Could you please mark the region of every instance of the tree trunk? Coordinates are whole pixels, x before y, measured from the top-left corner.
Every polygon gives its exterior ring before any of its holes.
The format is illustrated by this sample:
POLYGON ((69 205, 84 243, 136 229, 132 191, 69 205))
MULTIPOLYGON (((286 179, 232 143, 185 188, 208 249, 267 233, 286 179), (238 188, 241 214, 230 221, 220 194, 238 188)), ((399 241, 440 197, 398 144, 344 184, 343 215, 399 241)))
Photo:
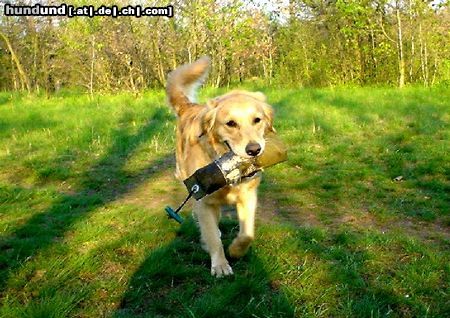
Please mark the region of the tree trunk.
POLYGON ((428 84, 428 77, 427 54, 426 43, 424 43, 422 33, 422 25, 420 21, 419 24, 419 35, 420 55, 420 60, 421 70, 423 83, 426 87, 428 84))
POLYGON ((215 86, 216 88, 219 87, 222 80, 221 76, 222 74, 222 62, 220 61, 218 61, 216 65, 217 66, 219 67, 216 68, 217 72, 217 77, 215 82, 215 86))
POLYGON ((375 49, 376 47, 375 42, 374 31, 372 26, 371 25, 370 33, 372 49, 372 53, 371 51, 372 57, 372 79, 375 80, 376 80, 377 74, 377 70, 378 68, 377 63, 377 59, 375 53, 375 49))
POLYGON ((414 40, 415 42, 414 33, 414 26, 413 19, 414 11, 412 7, 412 0, 409 0, 409 12, 410 24, 411 40, 410 38, 411 44, 411 48, 409 68, 409 83, 413 82, 414 60, 415 50, 415 45, 414 40))
POLYGON ((153 44, 156 56, 155 56, 157 63, 157 73, 158 77, 157 77, 159 81, 162 86, 165 86, 165 81, 164 68, 162 62, 162 58, 161 53, 159 47, 159 38, 157 39, 153 38, 153 44))
POLYGON ((429 74, 428 59, 428 55, 427 42, 424 42, 424 53, 425 71, 425 86, 428 86, 429 84, 429 74))
POLYGON ((11 73, 13 86, 15 91, 19 90, 17 79, 16 72, 14 71, 15 65, 13 58, 11 58, 11 73))
POLYGON ((399 5, 397 4, 396 12, 397 24, 397 39, 398 57, 399 77, 398 81, 398 85, 400 88, 404 87, 405 83, 405 64, 403 50, 402 28, 401 22, 399 5))
POLYGON ((31 90, 30 83, 28 77, 25 72, 20 61, 15 52, 9 40, 5 34, 1 32, 0 31, 0 36, 2 37, 6 44, 11 55, 12 60, 13 60, 18 72, 22 85, 26 87, 27 91, 30 92, 31 90))
POLYGON ((269 84, 272 84, 273 70, 273 59, 272 52, 272 48, 270 48, 269 55, 269 84))
POLYGON ((96 36, 92 35, 91 44, 91 51, 92 49, 91 56, 91 61, 90 74, 90 78, 89 89, 91 97, 93 96, 93 86, 94 74, 95 56, 95 37, 96 36))
POLYGON ((436 54, 434 57, 433 74, 431 84, 432 87, 435 83, 435 82, 438 66, 436 54))

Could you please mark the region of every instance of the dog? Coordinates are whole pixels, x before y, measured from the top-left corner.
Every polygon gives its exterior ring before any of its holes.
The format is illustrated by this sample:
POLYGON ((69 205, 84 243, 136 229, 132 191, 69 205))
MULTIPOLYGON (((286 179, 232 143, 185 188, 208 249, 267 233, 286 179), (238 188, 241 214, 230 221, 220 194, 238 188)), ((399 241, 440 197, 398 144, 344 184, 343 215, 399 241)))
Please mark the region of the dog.
MULTIPOLYGON (((210 58, 203 57, 193 63, 181 66, 169 74, 166 87, 169 104, 177 115, 176 142, 176 177, 180 180, 184 180, 190 176, 198 169, 210 163, 230 150, 244 158, 251 158, 261 155, 265 148, 265 135, 274 131, 273 124, 273 108, 267 104, 265 95, 260 92, 251 92, 240 90, 235 90, 207 101, 205 105, 198 104, 195 98, 196 92, 206 78, 210 65, 210 58)), ((254 238, 255 213, 257 206, 257 188, 260 183, 261 174, 260 173, 234 186, 227 186, 209 195, 194 203, 193 212, 200 228, 202 246, 209 254, 211 258, 211 275, 218 277, 234 274, 226 258, 221 240, 221 235, 218 227, 221 211, 221 206, 227 204, 236 204, 239 223, 239 233, 227 250, 232 258, 240 258, 246 254, 254 238)))

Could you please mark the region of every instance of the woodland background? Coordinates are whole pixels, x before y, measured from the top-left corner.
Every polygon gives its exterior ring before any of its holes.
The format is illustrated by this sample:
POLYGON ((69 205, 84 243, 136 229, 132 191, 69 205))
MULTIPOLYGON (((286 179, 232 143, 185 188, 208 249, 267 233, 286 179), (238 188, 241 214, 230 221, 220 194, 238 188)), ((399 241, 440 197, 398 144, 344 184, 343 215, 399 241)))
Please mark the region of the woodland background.
MULTIPOLYGON (((427 86, 450 80, 450 13, 448 1, 397 0, 306 0, 274 1, 206 0, 194 1, 176 0, 169 2, 174 6, 175 18, 145 17, 106 17, 84 18, 46 17, 4 17, 2 0, 0 7, 0 90, 17 90, 53 92, 63 87, 82 90, 89 93, 123 91, 139 92, 144 89, 165 86, 165 75, 179 65, 205 55, 212 56, 212 69, 209 84, 216 87, 247 81, 284 87, 317 87, 341 85, 393 85, 421 84, 427 86)), ((64 3, 76 5, 119 5, 140 4, 144 6, 167 5, 167 1, 101 1, 68 0, 64 3)), ((60 4, 60 1, 8 1, 12 4, 60 4)))

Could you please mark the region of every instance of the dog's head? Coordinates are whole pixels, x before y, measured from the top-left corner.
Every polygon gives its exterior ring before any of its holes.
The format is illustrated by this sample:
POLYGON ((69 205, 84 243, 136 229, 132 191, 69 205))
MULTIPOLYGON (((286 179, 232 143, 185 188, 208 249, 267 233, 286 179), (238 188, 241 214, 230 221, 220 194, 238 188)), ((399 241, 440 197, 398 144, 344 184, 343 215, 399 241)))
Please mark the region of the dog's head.
POLYGON ((211 100, 207 102, 208 109, 205 114, 203 122, 203 132, 212 136, 215 141, 220 146, 229 147, 236 154, 245 158, 251 158, 260 155, 265 150, 265 134, 270 131, 274 131, 273 124, 273 110, 271 106, 267 104, 265 96, 259 92, 233 91, 229 93, 211 100))

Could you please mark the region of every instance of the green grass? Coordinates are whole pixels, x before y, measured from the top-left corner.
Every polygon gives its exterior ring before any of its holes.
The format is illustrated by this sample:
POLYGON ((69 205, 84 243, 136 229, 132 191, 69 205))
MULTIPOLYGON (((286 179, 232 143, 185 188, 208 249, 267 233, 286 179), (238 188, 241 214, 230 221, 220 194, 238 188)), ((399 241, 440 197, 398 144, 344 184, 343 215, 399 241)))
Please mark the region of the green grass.
MULTIPOLYGON (((444 89, 408 88, 402 90, 383 88, 356 88, 281 90, 262 88, 277 113, 276 128, 289 147, 289 161, 266 170, 261 189, 256 242, 247 256, 232 263, 236 275, 225 279, 213 279, 209 273, 209 256, 200 248, 198 231, 190 218, 181 227, 166 218, 163 211, 165 205, 177 205, 186 193, 183 186, 174 179, 174 117, 166 106, 163 91, 149 92, 137 97, 126 94, 89 97, 69 92, 49 97, 0 93, 0 317, 399 317, 444 317, 450 315, 450 251, 450 92, 444 89)), ((227 216, 221 224, 225 246, 229 244, 238 230, 236 220, 227 216)), ((218 92, 207 88, 202 97, 213 96, 218 92)))

